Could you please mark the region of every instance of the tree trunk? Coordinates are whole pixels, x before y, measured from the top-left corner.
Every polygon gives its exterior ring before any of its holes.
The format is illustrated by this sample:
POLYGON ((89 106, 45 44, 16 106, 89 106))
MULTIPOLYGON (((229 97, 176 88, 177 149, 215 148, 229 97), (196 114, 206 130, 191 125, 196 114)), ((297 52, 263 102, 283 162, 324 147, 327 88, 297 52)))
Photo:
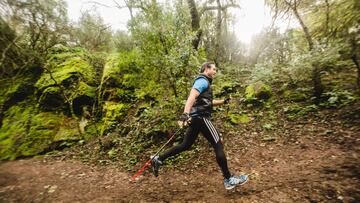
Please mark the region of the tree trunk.
POLYGON ((360 67, 358 55, 359 52, 355 36, 353 36, 350 38, 351 52, 351 58, 353 62, 357 69, 357 85, 359 89, 360 87, 360 67))
POLYGON ((215 51, 215 60, 216 66, 220 67, 220 43, 221 39, 222 23, 222 16, 221 5, 220 0, 217 0, 217 17, 216 30, 216 34, 215 51))
MULTIPOLYGON (((324 89, 321 79, 321 69, 318 65, 314 64, 312 64, 312 79, 314 91, 314 96, 318 99, 319 99, 324 89)), ((301 17, 298 12, 296 5, 296 1, 292 4, 286 1, 285 1, 291 8, 293 10, 294 14, 296 17, 301 26, 308 44, 309 50, 310 51, 312 51, 314 47, 313 41, 308 28, 303 21, 301 17)))
POLYGON ((353 54, 353 56, 351 58, 357 69, 357 85, 359 89, 360 87, 360 66, 357 55, 355 54, 353 54))
POLYGON ((308 28, 303 21, 297 10, 296 4, 296 0, 294 4, 295 5, 289 5, 289 2, 288 4, 291 8, 293 11, 295 16, 299 22, 302 28, 305 35, 305 37, 308 43, 309 48, 310 52, 313 48, 313 42, 308 28))
POLYGON ((320 68, 318 68, 318 65, 312 64, 313 69, 312 72, 312 78, 314 91, 314 95, 318 101, 324 89, 324 86, 322 85, 321 78, 320 68))
POLYGON ((329 30, 330 14, 330 5, 329 0, 325 0, 326 9, 326 13, 325 26, 325 35, 327 39, 326 40, 328 43, 329 34, 329 30))
POLYGON ((170 84, 174 94, 175 98, 178 98, 177 88, 174 80, 171 84, 170 84))
POLYGON ((0 104, 0 129, 2 127, 3 121, 2 123, 4 115, 3 111, 4 107, 3 109, 4 105, 2 104, 0 104))
POLYGON ((133 13, 133 9, 132 5, 130 5, 129 1, 125 1, 127 0, 124 1, 129 11, 130 15, 131 22, 134 18, 133 13))
POLYGON ((188 5, 190 10, 191 19, 192 31, 196 33, 196 36, 194 40, 193 38, 192 44, 194 49, 197 50, 199 45, 202 33, 202 31, 200 28, 200 17, 194 0, 187 0, 188 5))

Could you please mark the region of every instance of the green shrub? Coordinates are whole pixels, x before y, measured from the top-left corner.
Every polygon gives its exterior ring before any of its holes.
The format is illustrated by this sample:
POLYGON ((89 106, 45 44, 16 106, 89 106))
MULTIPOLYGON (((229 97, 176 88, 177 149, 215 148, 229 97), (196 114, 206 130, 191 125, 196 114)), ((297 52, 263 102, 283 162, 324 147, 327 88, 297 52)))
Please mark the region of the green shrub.
POLYGON ((319 105, 323 107, 330 108, 339 108, 347 105, 351 103, 356 100, 356 96, 353 95, 353 94, 346 90, 336 90, 334 91, 322 93, 322 100, 323 100, 319 105))

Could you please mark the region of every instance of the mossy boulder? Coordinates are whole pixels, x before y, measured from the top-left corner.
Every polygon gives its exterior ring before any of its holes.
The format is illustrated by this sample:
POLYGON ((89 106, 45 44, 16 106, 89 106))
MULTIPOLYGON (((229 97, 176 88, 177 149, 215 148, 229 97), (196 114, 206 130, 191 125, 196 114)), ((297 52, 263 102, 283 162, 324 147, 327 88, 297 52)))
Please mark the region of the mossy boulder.
POLYGON ((20 76, 21 77, 16 77, 11 79, 7 78, 2 81, 0 85, 1 90, 0 93, 0 104, 11 103, 13 104, 19 101, 21 101, 25 99, 27 95, 33 93, 32 81, 33 79, 32 77, 20 76))
POLYGON ((121 53, 110 55, 106 60, 101 81, 102 86, 112 87, 116 86, 126 88, 132 88, 136 86, 139 78, 140 69, 138 66, 138 60, 139 54, 136 51, 121 53))
POLYGON ((36 76, 30 75, 25 75, 27 76, 19 75, 18 76, 11 78, 3 78, 3 79, 0 84, 0 129, 2 125, 2 120, 4 115, 4 111, 6 111, 10 106, 15 104, 24 100, 29 96, 33 94, 34 90, 33 83, 34 85, 34 77, 36 76))
POLYGON ((246 95, 245 96, 247 100, 257 99, 258 100, 265 100, 269 99, 272 95, 272 91, 271 87, 267 85, 260 81, 251 84, 246 87, 245 92, 246 95))
POLYGON ((11 106, 16 104, 24 100, 28 97, 33 94, 34 90, 33 83, 34 85, 34 79, 36 74, 32 75, 25 74, 27 75, 18 74, 18 75, 11 77, 6 76, 1 79, 0 86, 0 129, 3 125, 3 120, 5 116, 5 113, 11 106))
POLYGON ((96 84, 95 76, 95 72, 92 67, 87 61, 80 57, 72 57, 74 58, 69 58, 65 61, 59 64, 55 63, 52 61, 48 61, 46 65, 48 70, 51 71, 52 75, 47 71, 44 72, 36 83, 36 87, 41 91, 46 88, 50 86, 58 85, 62 85, 65 87, 69 87, 78 80, 83 81, 88 84, 92 85, 96 84))
POLYGON ((74 103, 73 109, 81 109, 81 105, 90 105, 94 100, 97 81, 96 77, 96 73, 94 69, 87 60, 86 53, 80 50, 76 51, 65 49, 65 52, 55 52, 55 54, 49 55, 49 58, 46 64, 46 71, 43 72, 40 78, 35 85, 39 99, 39 105, 42 109, 51 110, 61 109, 69 106, 64 103, 74 103))
POLYGON ((0 159, 3 160, 5 159, 12 160, 18 157, 23 157, 32 156, 56 149, 65 144, 67 145, 72 144, 83 138, 79 132, 77 122, 68 118, 61 113, 43 112, 36 112, 36 107, 33 101, 25 101, 9 108, 4 114, 3 125, 0 129, 0 159))
POLYGON ((134 101, 135 98, 136 100, 135 91, 139 87, 141 82, 140 69, 138 66, 138 61, 139 53, 135 51, 114 54, 109 56, 106 60, 105 67, 104 65, 103 75, 101 79, 101 89, 103 96, 104 100, 109 100, 117 102, 126 102, 128 103, 134 101))

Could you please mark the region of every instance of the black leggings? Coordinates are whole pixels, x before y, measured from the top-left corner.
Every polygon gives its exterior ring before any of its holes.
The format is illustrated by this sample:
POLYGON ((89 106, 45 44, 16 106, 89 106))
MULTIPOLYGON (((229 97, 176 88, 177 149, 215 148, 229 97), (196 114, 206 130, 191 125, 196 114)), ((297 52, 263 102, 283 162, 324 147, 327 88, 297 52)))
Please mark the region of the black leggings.
POLYGON ((198 134, 201 132, 206 139, 210 142, 213 147, 215 151, 216 157, 217 162, 221 169, 224 177, 228 179, 231 175, 228 169, 226 156, 223 149, 223 145, 221 142, 220 137, 218 133, 208 118, 196 117, 191 119, 192 121, 187 130, 182 143, 178 145, 173 147, 158 157, 162 161, 169 157, 173 156, 182 152, 189 149, 194 143, 197 138, 198 134))

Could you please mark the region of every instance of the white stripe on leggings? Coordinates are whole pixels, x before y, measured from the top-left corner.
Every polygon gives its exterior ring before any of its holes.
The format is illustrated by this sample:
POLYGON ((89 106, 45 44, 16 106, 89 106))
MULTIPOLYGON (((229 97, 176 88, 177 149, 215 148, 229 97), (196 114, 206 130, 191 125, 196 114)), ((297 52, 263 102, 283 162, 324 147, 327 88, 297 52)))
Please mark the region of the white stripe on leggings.
POLYGON ((204 122, 208 128, 210 132, 214 139, 214 140, 216 144, 219 140, 219 138, 217 134, 215 129, 211 127, 211 123, 205 118, 203 118, 204 122))
POLYGON ((217 140, 219 140, 219 136, 218 133, 210 120, 206 119, 209 125, 213 130, 213 131, 217 138, 217 140))

